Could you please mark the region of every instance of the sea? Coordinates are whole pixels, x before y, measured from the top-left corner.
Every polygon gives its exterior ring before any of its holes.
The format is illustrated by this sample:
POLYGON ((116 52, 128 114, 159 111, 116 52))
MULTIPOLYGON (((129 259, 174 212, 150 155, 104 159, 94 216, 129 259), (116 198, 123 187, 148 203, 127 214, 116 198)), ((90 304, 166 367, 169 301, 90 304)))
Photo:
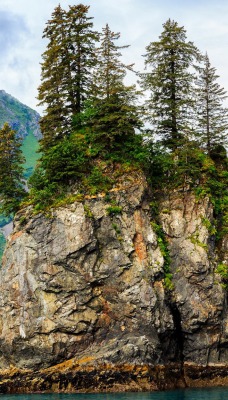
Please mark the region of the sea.
POLYGON ((228 388, 221 387, 223 388, 195 389, 183 389, 171 391, 148 392, 144 393, 115 393, 89 394, 39 394, 16 394, 12 395, 4 394, 0 394, 0 400, 228 400, 228 388))

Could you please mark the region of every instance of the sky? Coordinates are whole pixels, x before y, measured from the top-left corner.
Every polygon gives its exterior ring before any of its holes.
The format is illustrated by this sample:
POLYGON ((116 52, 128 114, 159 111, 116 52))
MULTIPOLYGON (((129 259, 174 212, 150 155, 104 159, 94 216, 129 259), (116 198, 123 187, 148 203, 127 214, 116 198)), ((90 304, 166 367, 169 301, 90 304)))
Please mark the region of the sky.
POLYGON ((228 0, 93 0, 87 1, 57 0, 0 0, 0 90, 4 90, 25 104, 41 113, 42 109, 37 106, 37 89, 40 83, 40 77, 42 54, 45 50, 47 43, 42 37, 44 28, 54 9, 59 3, 63 9, 68 9, 68 5, 74 5, 80 3, 90 6, 89 16, 94 17, 94 28, 100 31, 108 23, 112 31, 121 33, 119 45, 131 45, 128 49, 123 50, 123 60, 127 63, 135 63, 135 69, 143 72, 145 48, 150 42, 157 40, 163 29, 162 25, 170 18, 186 29, 188 40, 193 42, 202 53, 208 53, 212 66, 215 67, 219 76, 218 83, 228 91, 228 0))

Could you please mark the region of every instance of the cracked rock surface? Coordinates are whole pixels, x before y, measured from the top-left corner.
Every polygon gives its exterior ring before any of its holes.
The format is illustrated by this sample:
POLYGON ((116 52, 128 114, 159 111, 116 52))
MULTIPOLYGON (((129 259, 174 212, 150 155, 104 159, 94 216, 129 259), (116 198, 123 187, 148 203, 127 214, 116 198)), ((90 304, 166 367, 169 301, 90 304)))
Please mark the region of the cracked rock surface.
MULTIPOLYGON (((213 236, 205 224, 205 220, 213 222, 213 208, 207 199, 197 202, 191 193, 176 193, 160 201, 160 222, 167 238, 171 262, 170 269, 173 276, 174 290, 168 291, 164 284, 164 259, 159 246, 159 239, 153 229, 150 206, 151 195, 142 176, 138 182, 111 192, 108 201, 102 195, 55 209, 47 216, 40 214, 33 216, 25 215, 23 222, 19 213, 15 220, 15 230, 9 238, 0 275, 0 368, 9 386, 0 383, 0 392, 9 392, 14 369, 24 374, 28 373, 31 390, 73 391, 82 390, 77 374, 84 374, 85 387, 98 390, 118 388, 114 385, 120 384, 121 390, 148 390, 177 386, 190 385, 198 379, 203 383, 202 368, 223 367, 228 361, 228 339, 227 296, 221 285, 221 278, 216 272, 218 254, 213 236), (110 209, 111 200, 119 207, 119 213, 112 213, 110 209), (49 386, 44 383, 43 370, 49 378, 49 386), (52 378, 57 372, 62 375, 61 379, 52 378), (36 386, 33 382, 33 371, 36 371, 36 386), (191 365, 195 366, 197 373, 192 373, 191 365), (100 377, 99 384, 95 382, 95 375, 100 377), (118 367, 123 373, 113 372, 118 367), (159 368, 164 368, 163 376, 159 368)), ((224 260, 227 256, 227 240, 223 239, 221 250, 224 260)), ((207 372, 213 382, 215 372, 207 372)))

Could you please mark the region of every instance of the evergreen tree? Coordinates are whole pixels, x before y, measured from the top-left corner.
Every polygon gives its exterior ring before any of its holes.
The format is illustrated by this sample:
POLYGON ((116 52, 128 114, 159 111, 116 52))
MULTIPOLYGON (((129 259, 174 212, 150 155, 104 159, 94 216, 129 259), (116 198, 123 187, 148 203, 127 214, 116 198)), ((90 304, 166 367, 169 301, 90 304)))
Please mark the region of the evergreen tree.
POLYGON ((112 32, 107 23, 102 32, 100 39, 100 46, 97 50, 97 68, 95 69, 91 102, 91 112, 89 122, 94 134, 93 141, 97 142, 107 151, 114 148, 123 150, 123 146, 127 139, 133 139, 136 128, 140 128, 141 124, 138 111, 135 102, 138 96, 134 85, 128 86, 124 84, 124 79, 128 70, 132 71, 133 65, 125 65, 121 60, 122 55, 121 50, 130 46, 119 46, 115 43, 120 37, 120 33, 116 33, 112 32))
POLYGON ((185 27, 179 27, 177 23, 169 19, 163 26, 164 30, 159 37, 159 41, 151 42, 146 48, 145 63, 146 67, 152 67, 151 71, 141 75, 143 88, 150 91, 150 97, 146 103, 147 112, 148 118, 152 123, 156 133, 160 136, 162 143, 173 149, 177 148, 180 144, 183 137, 191 131, 192 123, 192 116, 194 112, 194 97, 192 92, 195 76, 193 70, 189 67, 194 67, 196 62, 201 59, 199 51, 192 42, 187 42, 185 27))
POLYGON ((22 200, 26 193, 23 185, 24 181, 23 176, 23 169, 22 165, 25 160, 24 159, 21 149, 21 140, 16 136, 16 132, 12 130, 9 124, 5 123, 3 127, 0 131, 0 174, 1 178, 0 183, 0 190, 1 210, 4 214, 9 215, 17 211, 21 200, 22 200))
POLYGON ((68 71, 66 87, 67 87, 67 103, 73 115, 81 113, 84 108, 84 103, 88 98, 90 94, 92 81, 92 71, 96 63, 95 48, 95 44, 99 39, 98 33, 92 30, 93 24, 91 21, 94 18, 86 16, 90 7, 81 4, 76 6, 69 6, 69 11, 67 14, 67 24, 68 28, 67 35, 67 39, 70 43, 69 50, 71 58, 70 67, 68 71))
POLYGON ((211 64, 207 53, 204 60, 204 67, 198 68, 199 72, 199 78, 197 82, 198 87, 197 89, 198 111, 198 126, 197 130, 199 134, 199 139, 200 145, 204 147, 209 155, 218 146, 227 144, 228 116, 228 109, 223 106, 223 101, 227 98, 225 90, 216 82, 219 77, 216 73, 216 70, 211 64))
POLYGON ((94 76, 94 87, 98 96, 96 97, 108 99, 114 93, 119 92, 120 88, 122 89, 123 84, 123 80, 126 74, 127 70, 133 70, 133 64, 129 65, 125 65, 121 60, 122 55, 121 50, 129 47, 129 45, 119 46, 114 43, 120 39, 120 32, 116 33, 112 32, 108 24, 102 29, 102 33, 100 36, 100 46, 97 50, 97 59, 98 61, 96 70, 94 76))
POLYGON ((98 34, 92 30, 93 25, 92 18, 87 16, 89 7, 80 4, 75 6, 70 6, 68 11, 63 10, 60 5, 56 7, 52 15, 52 19, 47 23, 43 37, 49 40, 46 50, 43 55, 42 72, 41 76, 42 82, 40 86, 38 95, 39 105, 45 105, 46 107, 43 118, 41 120, 41 128, 43 135, 42 145, 43 151, 55 142, 56 138, 60 139, 71 131, 72 121, 73 115, 81 113, 90 90, 92 69, 95 63, 95 43, 98 39, 98 34))
POLYGON ((67 116, 65 93, 63 87, 63 79, 65 72, 63 61, 66 50, 64 46, 65 40, 65 16, 66 12, 58 5, 52 14, 52 19, 47 22, 43 37, 49 40, 46 51, 42 55, 43 58, 41 74, 41 80, 42 82, 38 89, 38 95, 39 105, 46 106, 43 116, 40 121, 41 129, 43 136, 43 146, 47 145, 67 131, 68 127, 66 116, 67 116))

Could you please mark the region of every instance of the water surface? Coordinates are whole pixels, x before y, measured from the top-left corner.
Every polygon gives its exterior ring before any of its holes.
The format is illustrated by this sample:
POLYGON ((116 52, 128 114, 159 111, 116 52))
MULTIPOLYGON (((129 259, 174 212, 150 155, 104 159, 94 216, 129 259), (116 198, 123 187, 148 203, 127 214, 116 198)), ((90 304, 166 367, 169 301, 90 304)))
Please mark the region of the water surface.
POLYGON ((0 394, 0 400, 228 400, 228 387, 226 388, 195 389, 189 389, 170 391, 166 391, 142 393, 118 393, 104 394, 106 393, 98 394, 23 394, 8 395, 0 394))

